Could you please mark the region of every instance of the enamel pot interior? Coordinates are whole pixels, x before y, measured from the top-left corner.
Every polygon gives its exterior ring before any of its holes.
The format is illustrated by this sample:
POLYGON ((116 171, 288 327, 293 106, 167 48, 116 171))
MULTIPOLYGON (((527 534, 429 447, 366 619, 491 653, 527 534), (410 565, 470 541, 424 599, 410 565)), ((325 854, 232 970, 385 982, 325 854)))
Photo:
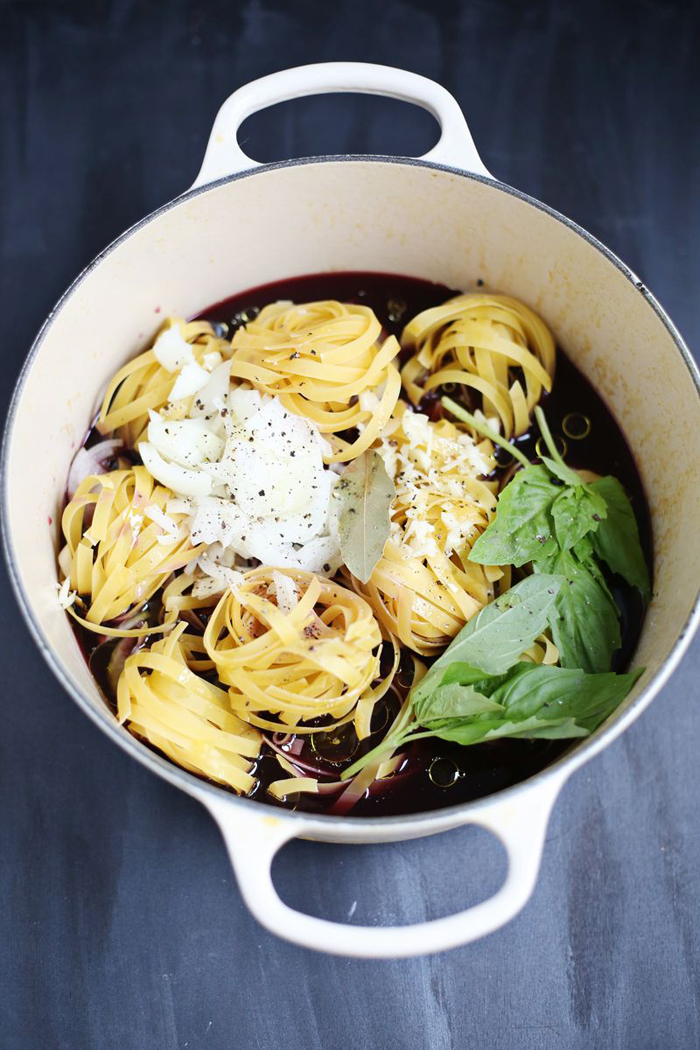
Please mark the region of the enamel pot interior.
MULTIPOLYGON (((566 351, 607 400, 634 451, 650 503, 654 538, 655 591, 634 662, 647 670, 631 695, 598 734, 572 748, 563 761, 574 767, 619 731, 653 694, 680 655, 700 585, 700 487, 697 482, 700 459, 700 404, 694 375, 670 323, 628 271, 580 230, 528 199, 496 183, 425 163, 362 159, 331 159, 263 168, 190 193, 131 230, 102 255, 71 288, 42 329, 15 400, 6 450, 5 530, 14 581, 33 633, 55 672, 84 710, 139 760, 193 794, 202 793, 202 784, 152 753, 116 724, 93 682, 56 595, 57 524, 70 460, 83 438, 109 376, 145 345, 168 314, 189 316, 243 289, 291 276, 331 270, 370 270, 407 274, 470 290, 480 278, 490 288, 522 299, 543 316, 566 351)), ((369 822, 361 833, 352 818, 315 818, 314 836, 342 840, 405 838, 461 822, 443 815, 369 822)))

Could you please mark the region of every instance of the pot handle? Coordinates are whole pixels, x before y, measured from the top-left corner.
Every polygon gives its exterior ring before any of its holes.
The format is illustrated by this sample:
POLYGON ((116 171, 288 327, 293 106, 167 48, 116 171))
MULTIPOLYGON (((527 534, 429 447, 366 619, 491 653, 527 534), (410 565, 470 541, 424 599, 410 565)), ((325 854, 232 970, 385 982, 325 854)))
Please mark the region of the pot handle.
POLYGON ((215 119, 200 172, 191 188, 197 188, 222 178, 257 167, 258 163, 244 153, 237 140, 237 132, 243 121, 257 111, 294 98, 323 93, 352 92, 388 96, 421 106, 432 114, 440 125, 441 133, 438 143, 422 159, 453 166, 489 178, 490 174, 481 161, 462 112, 454 97, 442 86, 420 75, 389 66, 357 62, 329 62, 296 67, 271 74, 247 84, 236 91, 223 103, 215 119))
POLYGON ((271 876, 272 861, 282 845, 294 838, 313 836, 313 824, 302 817, 291 819, 277 816, 256 806, 235 805, 224 798, 200 797, 217 821, 223 835, 243 898, 255 918, 271 932, 301 946, 342 956, 366 958, 395 958, 419 956, 464 945, 498 929, 512 919, 528 901, 536 883, 550 812, 567 774, 549 775, 543 783, 521 789, 515 799, 493 799, 482 804, 462 822, 480 826, 494 833, 506 848, 508 859, 507 877, 498 892, 489 899, 454 915, 406 926, 366 927, 329 921, 298 912, 284 903, 277 894, 271 876))

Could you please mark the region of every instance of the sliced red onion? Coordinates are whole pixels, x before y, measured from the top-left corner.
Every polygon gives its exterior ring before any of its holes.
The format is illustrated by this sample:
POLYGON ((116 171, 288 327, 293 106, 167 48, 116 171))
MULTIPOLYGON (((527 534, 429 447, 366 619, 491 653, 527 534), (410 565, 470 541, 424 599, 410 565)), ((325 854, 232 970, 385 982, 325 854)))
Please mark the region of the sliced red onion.
POLYGON ((105 472, 105 462, 112 457, 116 449, 122 447, 123 441, 116 439, 107 439, 89 448, 80 448, 73 459, 67 480, 67 495, 70 500, 80 484, 84 479, 92 474, 100 474, 105 472))
POLYGON ((272 735, 273 742, 281 748, 285 755, 300 755, 305 743, 303 737, 289 733, 285 733, 277 732, 272 735))
POLYGON ((135 610, 129 609, 115 618, 112 623, 124 630, 129 630, 138 627, 147 625, 143 608, 140 608, 135 610))
POLYGON ((345 782, 339 781, 334 781, 336 782, 324 783, 318 782, 318 794, 324 795, 336 793, 345 787, 345 782))
MULTIPOLYGON (((288 751, 274 742, 274 738, 263 734, 265 740, 269 747, 288 761, 298 770, 312 775, 316 777, 322 776, 329 777, 337 776, 337 772, 325 770, 316 765, 307 762, 301 759, 293 752, 288 751)), ((275 732, 274 736, 279 735, 275 732)))
POLYGON ((293 739, 293 734, 289 733, 284 734, 279 732, 275 732, 272 736, 273 742, 279 746, 287 744, 293 739))
POLYGON ((197 614, 194 610, 184 610, 184 609, 179 612, 179 618, 185 621, 195 628, 204 632, 206 627, 205 623, 197 614))

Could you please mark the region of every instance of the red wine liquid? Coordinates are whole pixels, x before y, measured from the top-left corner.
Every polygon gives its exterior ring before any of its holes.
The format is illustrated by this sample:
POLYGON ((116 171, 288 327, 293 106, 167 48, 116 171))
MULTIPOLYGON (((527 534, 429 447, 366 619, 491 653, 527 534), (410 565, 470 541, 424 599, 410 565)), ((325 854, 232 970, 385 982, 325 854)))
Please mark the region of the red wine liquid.
MULTIPOLYGON (((396 815, 433 810, 474 800, 511 786, 540 771, 571 745, 568 741, 506 740, 466 747, 437 740, 414 742, 403 764, 392 777, 375 783, 350 811, 352 817, 396 815)), ((301 302, 332 299, 371 306, 387 332, 399 336, 406 323, 418 313, 459 293, 442 285, 403 276, 361 272, 309 275, 269 284, 242 293, 202 311, 199 317, 221 326, 220 332, 229 339, 234 329, 252 319, 263 306, 280 299, 301 302)), ((651 521, 643 488, 633 457, 616 422, 599 395, 577 369, 574 362, 558 351, 554 391, 542 400, 554 438, 562 439, 564 426, 574 436, 588 431, 583 438, 565 437, 567 464, 618 477, 625 488, 635 509, 647 562, 651 564, 651 521)), ((395 693, 376 710, 372 737, 358 748, 351 726, 334 736, 331 743, 320 732, 313 740, 305 739, 299 757, 310 768, 337 780, 343 769, 380 740, 401 702, 395 693)), ((253 771, 259 779, 252 796, 268 804, 319 813, 333 813, 337 804, 335 795, 303 795, 278 804, 266 792, 266 785, 285 776, 271 747, 265 745, 253 771)), ((621 612, 622 647, 616 655, 614 670, 626 670, 641 630, 644 610, 639 593, 616 576, 608 581, 621 612)), ((98 636, 79 630, 81 644, 109 701, 114 702, 113 692, 102 670, 106 661, 95 645, 98 636)), ((530 459, 536 459, 539 430, 535 427, 516 441, 530 459)), ((439 391, 419 406, 434 419, 440 417, 439 391)), ((398 672, 399 692, 405 694, 409 678, 407 666, 398 672)), ((504 482, 510 476, 507 462, 498 467, 504 482)), ((444 390, 459 401, 460 389, 444 390)), ((286 752, 290 742, 281 745, 286 752)))

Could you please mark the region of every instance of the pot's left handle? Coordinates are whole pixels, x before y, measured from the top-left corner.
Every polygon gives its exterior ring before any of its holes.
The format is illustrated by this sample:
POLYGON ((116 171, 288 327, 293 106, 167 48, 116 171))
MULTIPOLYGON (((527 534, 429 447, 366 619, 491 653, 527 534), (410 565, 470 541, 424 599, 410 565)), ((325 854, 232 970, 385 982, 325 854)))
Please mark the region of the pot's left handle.
POLYGON ((505 846, 508 857, 508 873, 502 888, 491 898, 454 915, 406 926, 374 927, 337 923, 296 911, 281 900, 273 884, 271 869, 276 852, 289 840, 309 834, 313 827, 299 815, 292 820, 258 804, 234 804, 225 798, 219 799, 208 794, 200 797, 217 821, 224 837, 243 898, 256 919, 271 932, 301 946, 338 955, 363 958, 397 958, 419 956, 464 945, 498 929, 513 918, 529 899, 537 878, 550 813, 566 774, 551 774, 544 782, 520 789, 515 799, 488 799, 464 817, 464 822, 481 826, 494 833, 505 846))
POLYGON ((245 155, 238 142, 237 133, 242 122, 257 111, 281 102, 308 95, 328 93, 363 93, 387 96, 418 105, 430 112, 440 125, 440 137, 436 146, 421 158, 455 167, 490 178, 490 174, 482 163, 459 105, 447 90, 433 81, 417 74, 392 67, 361 62, 330 62, 297 67, 269 75, 247 84, 232 94, 221 107, 215 120, 200 171, 192 187, 196 188, 228 176, 257 167, 257 162, 245 155))

